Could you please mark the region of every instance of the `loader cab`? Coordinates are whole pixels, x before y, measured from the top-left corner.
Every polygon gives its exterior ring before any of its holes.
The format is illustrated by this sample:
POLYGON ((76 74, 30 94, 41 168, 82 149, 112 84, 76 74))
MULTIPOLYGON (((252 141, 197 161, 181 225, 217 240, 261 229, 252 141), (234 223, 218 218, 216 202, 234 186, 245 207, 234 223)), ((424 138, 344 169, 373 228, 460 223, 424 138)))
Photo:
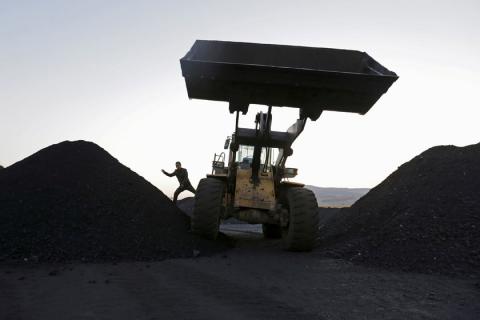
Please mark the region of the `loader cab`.
MULTIPOLYGON (((240 145, 235 159, 237 166, 243 169, 251 168, 253 160, 254 146, 246 145, 240 145)), ((279 148, 268 148, 264 147, 261 152, 260 163, 262 172, 271 172, 275 164, 276 157, 279 152, 279 148)))

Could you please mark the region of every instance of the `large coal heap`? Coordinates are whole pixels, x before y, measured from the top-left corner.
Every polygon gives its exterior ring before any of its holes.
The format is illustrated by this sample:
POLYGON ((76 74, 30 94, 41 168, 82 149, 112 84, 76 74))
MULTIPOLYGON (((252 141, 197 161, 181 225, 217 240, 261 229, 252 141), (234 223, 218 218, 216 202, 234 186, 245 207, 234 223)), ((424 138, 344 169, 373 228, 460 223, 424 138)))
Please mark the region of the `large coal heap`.
POLYGON ((357 202, 350 208, 344 209, 327 223, 321 231, 323 247, 330 255, 384 267, 400 268, 404 270, 431 273, 458 274, 470 275, 479 273, 480 267, 480 144, 465 147, 443 146, 431 148, 400 167, 385 180, 357 202))
POLYGON ((67 141, 48 147, 13 165, 0 171, 0 256, 4 259, 24 259, 40 261, 84 260, 88 261, 111 260, 148 260, 192 256, 194 251, 207 252, 215 251, 219 245, 199 239, 189 233, 189 219, 160 191, 144 179, 120 163, 103 149, 91 142, 79 141, 71 142, 67 141))

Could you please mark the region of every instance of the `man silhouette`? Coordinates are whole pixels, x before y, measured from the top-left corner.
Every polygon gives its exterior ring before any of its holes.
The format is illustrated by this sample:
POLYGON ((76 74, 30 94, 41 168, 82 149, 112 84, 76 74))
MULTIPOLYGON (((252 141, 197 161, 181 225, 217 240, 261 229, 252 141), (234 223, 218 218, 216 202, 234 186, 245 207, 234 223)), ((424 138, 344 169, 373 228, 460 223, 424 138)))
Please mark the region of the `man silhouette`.
POLYGON ((180 184, 180 186, 175 190, 174 195, 173 201, 176 205, 178 195, 182 192, 186 190, 190 191, 195 195, 196 191, 190 182, 188 178, 188 173, 186 169, 181 167, 181 164, 178 160, 176 163, 176 170, 172 173, 167 173, 166 171, 162 169, 162 172, 166 175, 170 177, 176 176, 180 184))

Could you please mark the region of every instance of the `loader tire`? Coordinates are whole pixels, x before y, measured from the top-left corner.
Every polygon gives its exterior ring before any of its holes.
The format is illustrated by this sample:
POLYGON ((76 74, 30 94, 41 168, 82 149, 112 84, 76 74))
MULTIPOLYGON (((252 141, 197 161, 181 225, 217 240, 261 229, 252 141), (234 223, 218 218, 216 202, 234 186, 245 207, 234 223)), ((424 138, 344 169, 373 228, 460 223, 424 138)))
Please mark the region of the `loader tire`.
POLYGON ((195 203, 191 220, 191 224, 192 232, 207 239, 215 240, 218 236, 220 221, 223 209, 223 199, 225 186, 223 182, 214 178, 205 178, 200 180, 195 197, 195 203))
POLYGON ((262 224, 262 228, 264 237, 268 239, 276 239, 281 238, 282 234, 281 226, 273 224, 262 224))
POLYGON ((295 187, 287 190, 286 196, 288 211, 289 209, 289 221, 287 227, 282 228, 282 236, 285 249, 291 251, 310 251, 314 248, 318 235, 319 222, 318 209, 318 205, 314 193, 310 190, 303 188, 295 187))

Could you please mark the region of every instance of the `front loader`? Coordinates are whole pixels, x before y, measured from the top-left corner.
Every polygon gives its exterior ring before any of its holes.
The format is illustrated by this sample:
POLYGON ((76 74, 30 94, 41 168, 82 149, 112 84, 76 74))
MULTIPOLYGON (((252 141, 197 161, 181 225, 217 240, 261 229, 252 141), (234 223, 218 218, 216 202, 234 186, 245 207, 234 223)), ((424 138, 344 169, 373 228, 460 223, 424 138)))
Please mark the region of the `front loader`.
POLYGON ((334 49, 232 42, 197 40, 184 58, 180 60, 189 98, 229 102, 229 113, 236 113, 235 132, 225 141, 225 148, 228 152, 228 160, 224 152, 215 155, 212 164, 212 172, 199 182, 192 219, 192 231, 208 239, 216 239, 221 221, 230 217, 251 223, 262 224, 265 238, 282 238, 285 249, 295 251, 311 251, 318 236, 318 204, 313 192, 305 188, 303 184, 287 181, 297 175, 297 169, 285 167, 287 158, 293 154, 292 144, 302 132, 308 119, 315 122, 324 110, 365 114, 398 78, 395 73, 385 68, 364 52, 334 49), (273 107, 290 107, 299 109, 299 117, 285 133, 271 130, 273 107), (255 128, 239 128, 240 113, 246 115, 250 104, 266 105, 266 111, 255 114, 255 128))

